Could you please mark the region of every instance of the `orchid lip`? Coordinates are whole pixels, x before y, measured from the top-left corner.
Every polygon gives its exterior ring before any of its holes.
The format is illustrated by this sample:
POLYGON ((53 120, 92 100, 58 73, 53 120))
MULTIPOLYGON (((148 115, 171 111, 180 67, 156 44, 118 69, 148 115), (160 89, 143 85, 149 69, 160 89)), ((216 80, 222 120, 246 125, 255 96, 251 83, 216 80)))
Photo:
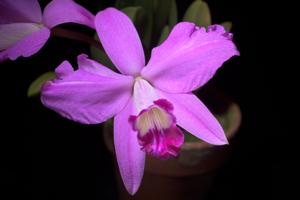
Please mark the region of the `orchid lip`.
POLYGON ((130 116, 129 121, 132 125, 133 130, 138 131, 138 140, 142 150, 151 155, 157 157, 161 159, 166 159, 178 155, 180 147, 183 143, 184 138, 183 134, 180 129, 176 125, 176 119, 172 113, 173 107, 167 100, 163 99, 158 100, 153 102, 153 105, 149 106, 148 108, 141 111, 138 116, 130 116))
POLYGON ((140 131, 141 136, 142 136, 146 135, 148 131, 154 130, 156 129, 162 131, 170 127, 172 122, 172 120, 170 116, 168 116, 168 113, 167 113, 157 106, 151 106, 151 108, 142 111, 137 119, 135 129, 140 131))

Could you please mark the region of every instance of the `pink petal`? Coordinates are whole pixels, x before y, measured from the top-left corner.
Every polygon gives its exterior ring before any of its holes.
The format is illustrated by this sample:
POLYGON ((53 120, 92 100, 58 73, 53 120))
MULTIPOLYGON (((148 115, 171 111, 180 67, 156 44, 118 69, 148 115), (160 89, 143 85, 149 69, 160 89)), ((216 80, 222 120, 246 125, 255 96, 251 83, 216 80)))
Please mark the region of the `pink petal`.
POLYGON ((72 74, 74 71, 74 70, 71 64, 67 61, 63 61, 55 70, 55 74, 58 79, 62 79, 67 76, 72 74))
POLYGON ((118 78, 118 76, 121 80, 124 76, 124 75, 117 73, 116 73, 108 68, 93 60, 89 59, 87 55, 83 54, 82 54, 77 57, 77 60, 79 68, 91 73, 98 75, 112 77, 118 78))
POLYGON ((34 32, 29 35, 24 37, 24 38, 17 42, 6 50, 0 52, 0 61, 2 61, 9 58, 9 59, 14 60, 21 56, 26 57, 28 57, 34 54, 40 50, 44 45, 50 36, 50 32, 48 28, 44 27, 39 30, 34 32))
MULTIPOLYGON (((131 96, 131 89, 133 80, 131 77, 121 76, 113 72, 109 74, 96 74, 88 70, 88 66, 82 67, 81 65, 78 70, 72 71, 71 65, 65 61, 55 70, 59 79, 48 82, 43 86, 41 100, 45 106, 57 112, 67 118, 85 124, 94 124, 103 122, 112 117, 123 109, 131 96)), ((91 66, 91 68, 97 68, 101 71, 103 66, 99 64, 96 66, 91 66)))
POLYGON ((130 75, 134 75, 139 74, 140 71, 145 64, 145 61, 143 49, 139 36, 133 24, 129 18, 123 13, 113 8, 109 8, 100 12, 96 15, 96 19, 95 24, 98 35, 103 46, 106 52, 109 56, 113 63, 114 63, 121 73, 130 75))
POLYGON ((10 47, 14 44, 22 39, 26 36, 31 34, 32 33, 41 29, 36 23, 13 23, 9 24, 0 24, 0 51, 6 49, 10 47))
POLYGON ((206 107, 195 95, 191 94, 174 94, 163 92, 159 93, 173 104, 174 108, 174 114, 177 120, 177 124, 195 136, 209 143, 216 145, 221 145, 228 144, 225 134, 220 124, 212 114, 206 107))
POLYGON ((1 0, 0 3, 0 24, 14 23, 21 22, 25 22, 40 23, 42 20, 42 12, 39 4, 37 0, 1 0))
POLYGON ((50 28, 51 28, 60 24, 73 22, 74 23, 82 24, 88 26, 92 28, 94 28, 94 16, 87 10, 72 0, 52 0, 46 7, 43 14, 43 23, 50 28))
POLYGON ((239 54, 234 44, 231 39, 232 35, 228 33, 226 33, 223 27, 218 25, 209 27, 207 32, 204 28, 196 27, 193 23, 183 22, 175 26, 167 40, 161 45, 153 49, 150 61, 149 62, 142 72, 142 76, 151 82, 156 87, 168 92, 177 93, 183 93, 192 91, 205 84, 215 73, 218 68, 227 60, 231 57, 239 54))
POLYGON ((123 111, 116 115, 114 119, 114 139, 116 155, 119 168, 122 179, 127 190, 131 195, 135 194, 139 187, 143 176, 145 159, 145 154, 142 150, 138 142, 137 133, 138 132, 134 131, 128 121, 129 116, 138 114, 137 113, 134 108, 132 100, 130 101, 123 111))

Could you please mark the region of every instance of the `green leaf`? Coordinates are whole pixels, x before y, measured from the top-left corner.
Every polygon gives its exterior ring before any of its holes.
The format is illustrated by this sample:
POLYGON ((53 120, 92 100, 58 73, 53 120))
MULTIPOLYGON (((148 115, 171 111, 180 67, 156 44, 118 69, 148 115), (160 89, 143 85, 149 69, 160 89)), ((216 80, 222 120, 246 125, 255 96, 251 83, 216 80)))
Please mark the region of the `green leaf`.
POLYGON ((113 64, 108 57, 105 52, 102 51, 97 48, 96 48, 92 46, 90 47, 91 57, 96 60, 100 63, 107 67, 112 68, 110 69, 114 69, 114 65, 113 64))
POLYGON ((137 0, 116 0, 115 5, 115 7, 119 9, 130 6, 134 6, 136 1, 137 0))
POLYGON ((175 0, 172 0, 171 5, 169 16, 168 20, 168 24, 169 24, 172 29, 174 25, 175 26, 178 21, 178 18, 177 5, 175 0))
POLYGON ((170 27, 169 26, 165 26, 162 31, 161 34, 158 44, 161 44, 168 36, 170 32, 170 27))
POLYGON ((207 3, 201 0, 195 0, 188 8, 184 16, 183 21, 187 21, 192 22, 199 26, 203 26, 206 27, 210 25, 211 25, 211 17, 209 8, 207 3))
POLYGON ((148 14, 147 19, 143 22, 145 23, 141 32, 142 38, 142 42, 146 49, 150 49, 151 47, 152 36, 153 26, 153 20, 152 16, 153 16, 152 14, 148 14))
POLYGON ((155 24, 154 31, 155 37, 152 39, 156 39, 154 40, 158 41, 160 34, 163 28, 167 25, 170 13, 170 9, 172 5, 172 0, 160 0, 157 5, 154 9, 154 19, 155 21, 154 26, 155 24))
POLYGON ((154 15, 154 1, 152 0, 151 1, 147 0, 142 0, 140 1, 136 0, 140 3, 137 4, 143 7, 143 19, 140 24, 139 29, 143 45, 144 45, 145 49, 146 57, 149 52, 151 48, 152 43, 151 45, 153 34, 154 15))
POLYGON ((222 23, 221 24, 225 29, 227 32, 230 32, 232 27, 232 22, 228 21, 222 23))
POLYGON ((38 78, 31 83, 28 89, 27 94, 28 97, 32 97, 38 95, 40 92, 40 90, 42 86, 46 81, 54 79, 56 77, 54 72, 50 71, 51 72, 47 72, 38 77, 38 78))
MULTIPOLYGON (((100 63, 107 67, 108 67, 113 70, 116 70, 115 66, 113 64, 105 52, 93 46, 90 46, 90 49, 91 57, 96 60, 100 63)), ((97 33, 94 35, 94 39, 98 41, 99 41, 99 39, 97 33)))
POLYGON ((130 6, 132 7, 127 7, 122 9, 122 10, 133 22, 133 23, 137 24, 136 23, 139 13, 140 11, 141 13, 142 8, 139 6, 130 6))
POLYGON ((148 8, 149 4, 153 4, 153 1, 155 0, 117 0, 115 4, 115 7, 119 9, 122 9, 126 7, 139 6, 144 8, 147 9, 147 6, 148 8))

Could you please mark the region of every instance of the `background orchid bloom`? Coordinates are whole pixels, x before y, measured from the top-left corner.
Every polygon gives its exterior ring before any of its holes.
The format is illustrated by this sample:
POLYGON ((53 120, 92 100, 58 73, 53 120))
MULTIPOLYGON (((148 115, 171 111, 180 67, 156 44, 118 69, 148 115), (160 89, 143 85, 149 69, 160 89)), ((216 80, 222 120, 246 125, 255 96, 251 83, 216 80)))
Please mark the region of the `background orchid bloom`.
POLYGON ((223 63, 231 57, 239 54, 232 40, 232 35, 225 32, 223 26, 213 25, 207 29, 197 27, 193 23, 183 22, 176 25, 165 42, 152 50, 151 58, 146 66, 143 49, 137 32, 133 24, 125 14, 113 8, 109 8, 98 13, 95 19, 95 26, 102 44, 109 57, 122 74, 117 73, 94 61, 89 59, 84 55, 77 56, 79 69, 75 71, 66 60, 56 69, 57 79, 46 83, 42 90, 41 100, 44 105, 69 119, 86 124, 94 124, 103 122, 114 116, 114 140, 117 159, 121 175, 126 188, 131 195, 138 190, 143 174, 145 159, 145 153, 164 159, 178 154, 179 149, 183 142, 183 134, 178 125, 197 137, 211 144, 220 145, 228 143, 222 127, 211 113, 205 106, 192 92, 206 83, 223 63))
POLYGON ((93 28, 94 26, 94 16, 88 11, 76 3, 72 0, 53 0, 47 5, 43 13, 37 0, 0 0, 0 61, 8 59, 14 60, 21 56, 28 57, 34 54, 40 50, 46 42, 50 36, 50 29, 62 23, 72 22, 86 25, 93 28))

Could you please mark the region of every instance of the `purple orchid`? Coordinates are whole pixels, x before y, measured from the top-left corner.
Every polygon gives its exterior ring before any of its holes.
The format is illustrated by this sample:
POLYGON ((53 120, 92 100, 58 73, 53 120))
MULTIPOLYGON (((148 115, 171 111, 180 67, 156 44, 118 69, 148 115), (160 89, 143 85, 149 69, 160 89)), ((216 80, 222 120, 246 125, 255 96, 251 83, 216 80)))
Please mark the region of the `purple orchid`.
POLYGON ((33 55, 41 49, 50 36, 50 29, 62 23, 73 22, 89 26, 94 28, 94 16, 88 11, 76 3, 72 0, 54 0, 49 3, 44 10, 43 15, 40 6, 37 0, 0 0, 0 61, 8 59, 14 60, 21 56, 26 57, 33 55))
POLYGON ((78 70, 74 71, 70 63, 65 60, 56 70, 57 79, 46 83, 42 90, 41 100, 44 105, 69 119, 86 124, 94 124, 103 122, 114 117, 114 139, 116 155, 121 175, 126 188, 130 194, 134 194, 139 187, 143 174, 145 158, 145 153, 164 159, 178 155, 179 149, 185 139, 181 129, 177 125, 199 138, 209 143, 217 145, 227 144, 228 142, 222 128, 216 119, 200 100, 191 92, 204 85, 215 73, 222 64, 231 57, 240 54, 231 39, 233 35, 225 32, 224 28, 218 25, 210 26, 208 30, 196 26, 192 23, 184 22, 177 24, 163 44, 153 49, 151 57, 146 66, 142 45, 137 32, 133 24, 125 14, 113 8, 109 8, 98 13, 95 18, 95 26, 101 42, 107 54, 118 69, 122 74, 116 73, 84 55, 78 56, 78 70))

